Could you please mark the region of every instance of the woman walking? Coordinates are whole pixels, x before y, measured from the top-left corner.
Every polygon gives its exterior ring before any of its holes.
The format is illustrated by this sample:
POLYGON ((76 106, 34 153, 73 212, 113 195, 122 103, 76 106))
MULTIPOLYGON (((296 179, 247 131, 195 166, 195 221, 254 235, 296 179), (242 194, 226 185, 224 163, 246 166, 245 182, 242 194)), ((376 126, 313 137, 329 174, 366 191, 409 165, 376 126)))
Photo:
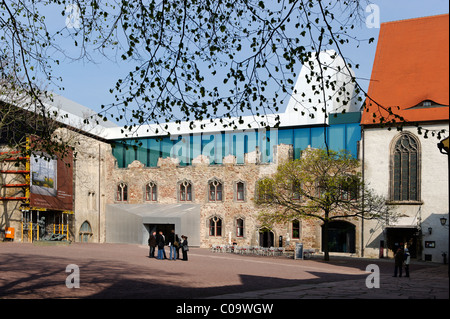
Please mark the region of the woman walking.
POLYGON ((189 248, 187 238, 187 236, 182 235, 181 238, 183 239, 182 246, 182 251, 183 259, 181 260, 187 261, 188 259, 188 254, 189 248))

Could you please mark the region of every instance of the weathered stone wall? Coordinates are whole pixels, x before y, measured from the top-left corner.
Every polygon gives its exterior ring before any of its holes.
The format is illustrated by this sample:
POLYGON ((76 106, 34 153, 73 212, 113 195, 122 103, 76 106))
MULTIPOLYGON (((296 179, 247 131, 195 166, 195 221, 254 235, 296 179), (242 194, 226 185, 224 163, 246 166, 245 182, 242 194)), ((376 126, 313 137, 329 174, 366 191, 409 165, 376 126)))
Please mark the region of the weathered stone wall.
MULTIPOLYGON (((179 166, 177 161, 171 158, 159 159, 157 168, 146 168, 142 163, 135 161, 129 165, 127 169, 114 168, 111 173, 106 199, 107 203, 115 203, 116 188, 119 183, 127 183, 128 191, 128 204, 145 203, 145 185, 151 181, 157 184, 158 192, 158 202, 163 204, 178 203, 179 181, 188 180, 192 185, 193 203, 201 204, 201 247, 208 247, 214 244, 226 244, 231 241, 241 245, 256 245, 259 239, 257 231, 261 226, 257 218, 258 211, 253 202, 256 183, 260 178, 270 175, 276 171, 278 157, 283 156, 287 159, 287 154, 291 154, 291 146, 282 145, 277 148, 275 163, 269 164, 258 164, 258 154, 247 154, 245 165, 236 165, 234 155, 225 157, 222 165, 209 165, 209 158, 202 155, 194 159, 191 166, 179 166), (223 191, 222 201, 214 202, 209 201, 209 183, 214 178, 222 183, 223 191), (209 218, 216 216, 222 219, 222 236, 209 236, 209 218), (245 182, 245 201, 237 201, 236 195, 236 182, 245 182), (236 221, 239 217, 244 220, 244 237, 236 237, 236 221)), ((277 242, 279 235, 285 236, 286 229, 273 228, 273 231, 277 242)))
POLYGON ((106 195, 109 190, 108 186, 110 182, 109 178, 113 169, 115 161, 114 157, 112 156, 110 144, 98 140, 75 132, 67 129, 59 129, 56 133, 65 141, 75 148, 74 167, 74 212, 75 217, 73 229, 75 235, 73 240, 78 241, 80 228, 83 223, 87 222, 91 228, 92 233, 89 237, 89 242, 104 242, 105 238, 105 215, 106 195))

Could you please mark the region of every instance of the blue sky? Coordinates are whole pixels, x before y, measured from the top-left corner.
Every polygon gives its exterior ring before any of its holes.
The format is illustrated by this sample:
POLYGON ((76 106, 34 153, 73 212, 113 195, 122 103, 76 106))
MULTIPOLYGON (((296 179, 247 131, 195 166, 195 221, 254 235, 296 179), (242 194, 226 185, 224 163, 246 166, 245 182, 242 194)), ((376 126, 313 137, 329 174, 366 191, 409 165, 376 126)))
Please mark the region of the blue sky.
MULTIPOLYGON (((96 64, 83 62, 64 62, 54 70, 56 74, 63 76, 63 84, 65 91, 54 91, 63 96, 98 112, 100 111, 100 105, 114 102, 113 96, 109 93, 109 89, 114 86, 116 80, 127 71, 123 64, 118 65, 103 59, 104 60, 98 60, 96 64)), ((377 1, 375 0, 370 2, 379 6, 380 20, 381 23, 386 22, 428 16, 449 13, 449 0, 389 0, 377 1)), ((357 49, 354 47, 343 47, 343 54, 354 62, 360 65, 359 69, 354 70, 362 86, 367 88, 369 81, 374 58, 379 30, 378 28, 367 28, 364 23, 354 29, 354 36, 360 39, 367 39, 374 37, 375 41, 370 44, 363 44, 357 49)), ((61 19, 60 23, 65 24, 65 18, 58 13, 55 19, 61 19)), ((57 24, 58 20, 51 22, 57 24)), ((367 17, 371 13, 365 13, 367 17)))

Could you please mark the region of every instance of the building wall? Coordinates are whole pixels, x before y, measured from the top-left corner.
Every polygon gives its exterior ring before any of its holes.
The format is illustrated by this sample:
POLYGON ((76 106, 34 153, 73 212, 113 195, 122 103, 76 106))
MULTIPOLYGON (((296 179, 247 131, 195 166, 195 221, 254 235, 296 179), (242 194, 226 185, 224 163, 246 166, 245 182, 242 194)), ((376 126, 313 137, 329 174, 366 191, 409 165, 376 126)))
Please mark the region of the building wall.
MULTIPOLYGON (((193 187, 193 203, 201 205, 200 216, 200 247, 209 247, 215 244, 224 244, 235 243, 241 246, 261 245, 259 232, 263 226, 258 219, 259 209, 253 202, 257 180, 276 172, 279 163, 293 158, 294 154, 293 146, 285 144, 273 146, 273 160, 269 163, 261 163, 261 155, 258 149, 245 155, 243 164, 236 163, 236 157, 232 155, 225 156, 221 164, 210 165, 210 159, 202 154, 192 160, 192 165, 183 166, 174 158, 159 158, 157 167, 147 167, 139 161, 134 161, 125 168, 119 168, 110 145, 96 139, 65 129, 59 129, 58 135, 75 147, 74 176, 74 212, 71 222, 71 239, 77 242, 87 238, 89 242, 106 242, 106 222, 105 217, 106 205, 118 203, 115 197, 118 183, 126 183, 128 187, 128 204, 138 204, 147 203, 145 199, 145 185, 152 180, 158 187, 158 204, 178 204, 178 183, 183 180, 191 180, 193 187), (208 182, 214 178, 223 183, 223 200, 219 202, 210 202, 208 198, 208 182), (222 236, 209 236, 209 219, 214 216, 220 217, 222 221, 222 236), (237 181, 245 182, 245 201, 241 202, 235 199, 237 181), (236 237, 236 220, 239 218, 244 220, 244 237, 236 237), (82 225, 87 222, 91 230, 88 236, 80 236, 82 225)), ((322 234, 320 222, 313 220, 300 220, 300 238, 293 240, 292 235, 292 222, 269 226, 274 236, 273 246, 279 246, 279 238, 281 235, 285 247, 288 241, 292 248, 296 242, 302 242, 305 248, 314 248, 320 251, 322 234)), ((357 226, 356 233, 358 239, 359 221, 350 221, 357 226)), ((20 225, 20 210, 17 216, 18 223, 16 230, 20 225)), ((357 238, 357 254, 359 250, 357 238)))
POLYGON ((73 226, 74 238, 71 240, 80 241, 80 229, 85 221, 89 224, 91 231, 86 237, 89 242, 104 242, 105 238, 105 210, 106 200, 105 200, 108 182, 108 172, 114 164, 115 160, 111 153, 111 147, 109 144, 76 132, 66 129, 58 129, 57 134, 64 140, 75 148, 74 156, 74 202, 73 206, 74 216, 74 222, 73 226))
MULTIPOLYGON (((253 202, 256 184, 259 179, 274 173, 280 160, 289 158, 292 154, 292 145, 279 145, 276 150, 276 159, 274 163, 266 164, 258 164, 256 159, 258 155, 254 152, 246 155, 246 164, 236 165, 234 156, 225 157, 222 165, 210 165, 208 157, 201 155, 194 159, 191 166, 180 166, 177 160, 170 158, 159 158, 158 167, 148 168, 138 161, 132 162, 126 169, 114 167, 111 173, 106 199, 107 203, 117 203, 115 198, 116 188, 119 183, 126 183, 128 188, 128 203, 132 204, 145 203, 150 203, 145 200, 145 185, 151 181, 155 182, 158 188, 158 204, 171 204, 179 202, 178 197, 178 186, 180 181, 187 180, 192 183, 193 203, 201 205, 201 222, 200 229, 201 247, 208 247, 215 244, 227 244, 231 241, 243 246, 248 245, 258 245, 259 235, 258 231, 262 226, 257 218, 258 210, 253 202), (223 184, 223 200, 218 202, 210 202, 208 197, 209 191, 209 183, 214 178, 223 184), (222 236, 209 236, 209 219, 216 216, 222 219, 222 236), (236 200, 236 182, 245 182, 245 200, 241 202, 236 200), (244 220, 244 237, 236 237, 236 221, 239 217, 244 220)), ((278 244, 278 236, 285 238, 289 230, 287 225, 278 225, 272 228, 275 239, 274 246, 278 244)))
MULTIPOLYGON (((449 192, 448 185, 448 157, 440 153, 437 147, 438 139, 430 134, 426 139, 423 134, 419 135, 416 127, 404 127, 402 131, 407 131, 417 137, 420 142, 421 156, 420 193, 422 204, 413 204, 397 203, 393 208, 403 216, 396 221, 391 221, 390 226, 418 226, 421 231, 419 235, 420 241, 421 255, 417 257, 425 260, 425 255, 431 255, 432 261, 442 262, 442 252, 448 252, 448 223, 444 228, 440 223, 440 217, 448 218, 448 196, 449 192), (425 248, 425 241, 435 241, 435 248, 425 248), (432 227, 432 234, 427 230, 432 227)), ((375 128, 365 127, 363 135, 362 149, 364 164, 364 175, 365 183, 379 194, 389 198, 390 169, 390 145, 392 140, 401 133, 394 129, 390 131, 386 128, 375 128)), ((386 222, 364 221, 364 248, 366 257, 379 257, 380 240, 386 241, 385 230, 386 222)), ((448 130, 448 122, 447 123, 423 125, 424 130, 437 131, 444 129, 448 130)), ((392 258, 392 251, 388 253, 392 258)))

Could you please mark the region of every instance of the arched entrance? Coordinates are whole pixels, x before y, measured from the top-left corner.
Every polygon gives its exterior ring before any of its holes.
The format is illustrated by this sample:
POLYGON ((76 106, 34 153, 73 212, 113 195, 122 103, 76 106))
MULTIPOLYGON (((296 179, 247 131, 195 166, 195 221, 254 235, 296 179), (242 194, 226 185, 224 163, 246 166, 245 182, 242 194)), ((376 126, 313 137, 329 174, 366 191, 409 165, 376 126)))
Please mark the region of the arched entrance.
POLYGON ((92 237, 93 233, 92 234, 92 229, 88 221, 85 221, 81 226, 79 232, 79 242, 89 242, 91 237, 92 237))
MULTIPOLYGON (((329 252, 336 252, 355 253, 355 226, 351 223, 344 221, 333 221, 328 223, 328 244, 329 252)), ((322 249, 323 251, 326 243, 322 242, 322 249)), ((324 238, 323 234, 324 230, 322 225, 322 238, 324 238)))
POLYGON ((259 229, 259 245, 262 247, 273 247, 274 245, 274 234, 272 230, 266 227, 263 227, 259 229))

